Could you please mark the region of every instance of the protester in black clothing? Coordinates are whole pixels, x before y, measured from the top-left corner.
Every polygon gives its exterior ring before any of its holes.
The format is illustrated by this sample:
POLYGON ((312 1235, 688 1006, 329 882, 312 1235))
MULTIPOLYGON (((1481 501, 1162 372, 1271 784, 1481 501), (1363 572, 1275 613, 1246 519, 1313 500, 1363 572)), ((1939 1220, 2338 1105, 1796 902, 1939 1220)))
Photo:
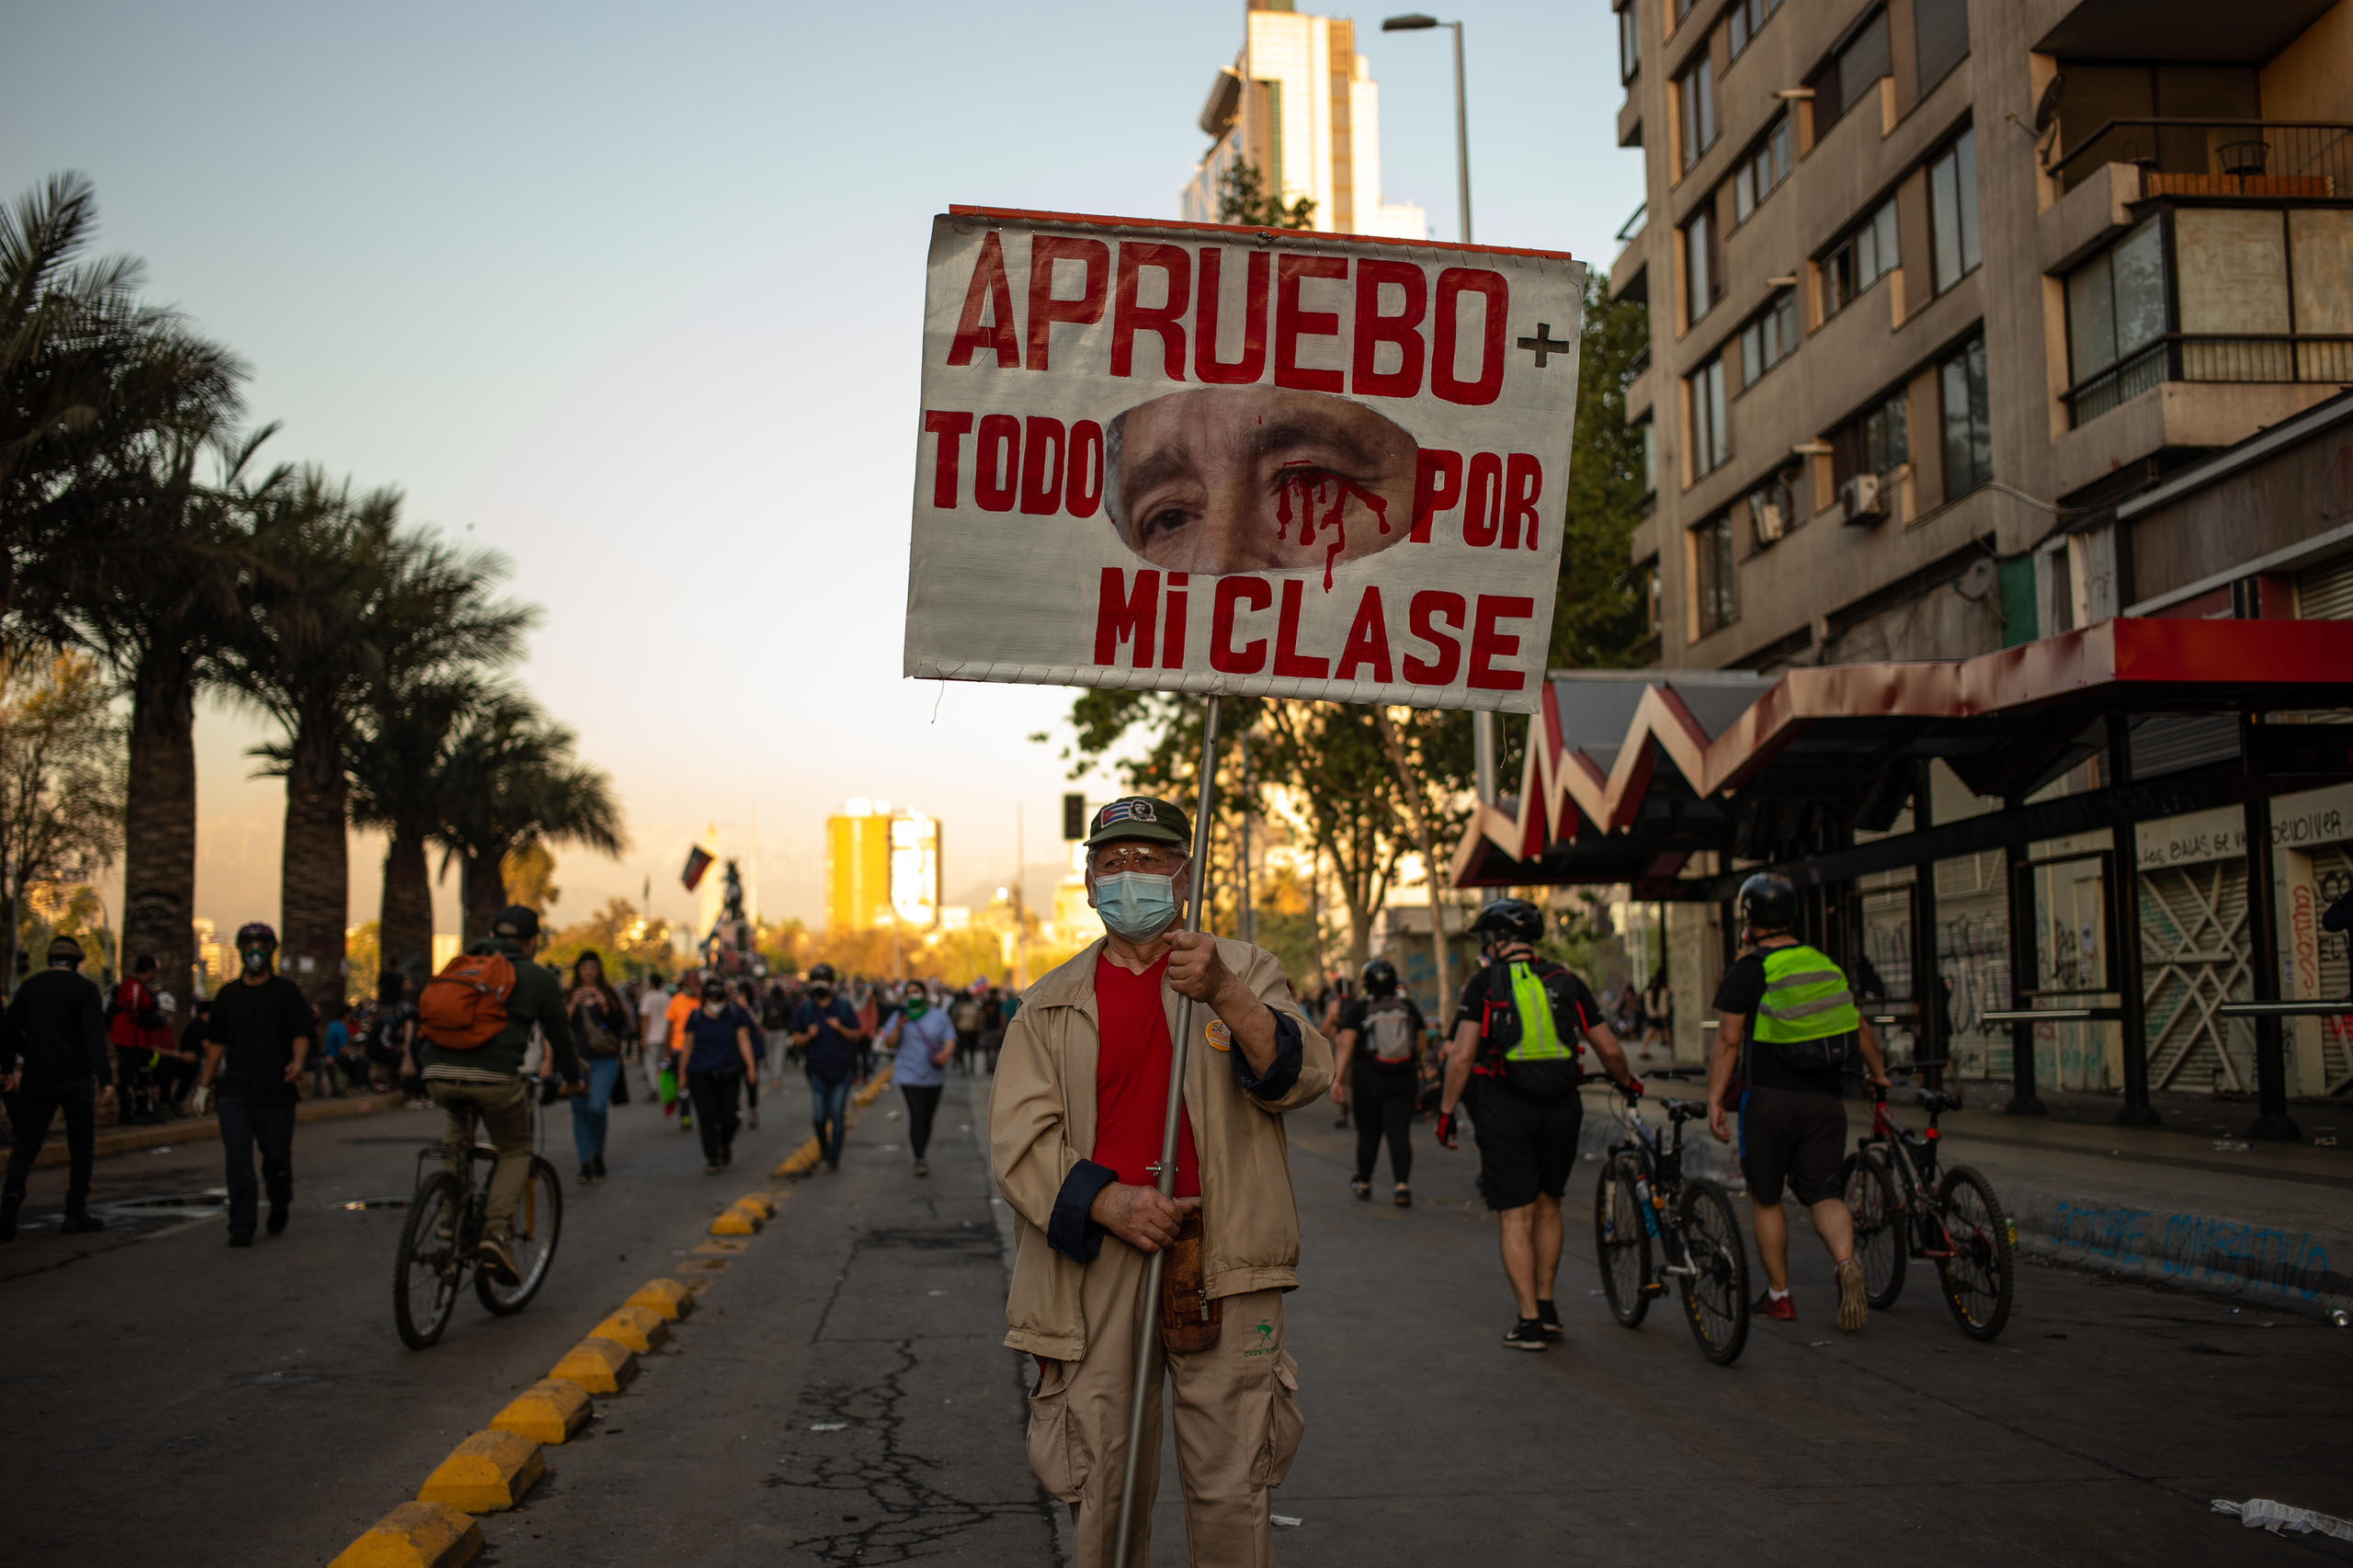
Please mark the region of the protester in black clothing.
POLYGON ((269 1205, 266 1230, 274 1236, 283 1231, 290 1218, 292 1189, 291 1146, 299 1083, 316 1032, 313 1012, 298 985, 273 971, 277 936, 267 924, 250 923, 236 933, 242 974, 214 998, 199 1085, 218 1085, 218 1117, 224 1151, 229 1204, 229 1244, 235 1248, 252 1245, 258 1205, 253 1157, 257 1143, 269 1205))
POLYGON ((193 1005, 191 1020, 180 1031, 176 1051, 162 1052, 154 1072, 156 1096, 162 1108, 176 1111, 183 1108, 188 1092, 196 1084, 203 1057, 205 1032, 209 1027, 210 1002, 199 998, 193 1005))
POLYGON ((1338 1021, 1336 1065, 1332 1093, 1335 1103, 1352 1112, 1358 1133, 1356 1169, 1349 1187, 1358 1200, 1370 1200, 1373 1170, 1384 1136, 1389 1147, 1395 1206, 1410 1207, 1411 1122, 1415 1109, 1426 1020, 1413 996, 1400 990, 1395 968, 1386 960, 1374 959, 1362 971, 1363 995, 1344 1003, 1338 1021))
POLYGON ((685 1016, 686 1084, 706 1158, 707 1174, 716 1174, 732 1161, 732 1145, 737 1128, 738 1098, 745 1078, 756 1070, 752 1042, 752 1015, 732 1000, 726 982, 715 974, 702 982, 701 1005, 685 1016))
POLYGON ((94 1149, 95 1114, 114 1101, 113 1068, 98 988, 77 971, 85 954, 74 937, 62 936, 51 942, 48 971, 24 981, 0 1024, 0 1091, 7 1094, 14 1137, 0 1197, 0 1241, 13 1240, 28 1176, 54 1115, 63 1114, 70 1154, 64 1231, 82 1232, 103 1230, 103 1221, 87 1212, 94 1149))

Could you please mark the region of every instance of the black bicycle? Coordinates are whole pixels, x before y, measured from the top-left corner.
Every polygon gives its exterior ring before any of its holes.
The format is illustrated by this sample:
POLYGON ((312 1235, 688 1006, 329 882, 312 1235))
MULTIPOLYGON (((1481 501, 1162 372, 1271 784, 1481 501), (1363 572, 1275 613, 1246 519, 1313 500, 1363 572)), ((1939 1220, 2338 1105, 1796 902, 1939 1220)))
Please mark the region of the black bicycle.
POLYGON ((1641 1324, 1653 1297, 1665 1294, 1665 1278, 1676 1279, 1689 1328, 1706 1358, 1720 1366, 1732 1364, 1744 1349, 1750 1322, 1749 1277, 1745 1244, 1730 1199, 1722 1187, 1709 1178, 1685 1176, 1682 1164, 1684 1123, 1708 1115, 1704 1101, 1667 1098, 1659 1102, 1668 1119, 1669 1132, 1664 1139, 1643 1116, 1638 1099, 1622 1096, 1614 1114, 1632 1136, 1610 1147, 1597 1185, 1595 1220, 1597 1251, 1605 1293, 1616 1320, 1631 1329, 1641 1324))
MULTIPOLYGON (((396 1251, 393 1292, 394 1321, 402 1341, 414 1350, 432 1346, 445 1332, 469 1272, 481 1304, 493 1314, 507 1315, 523 1310, 544 1281, 560 1241, 563 1192, 555 1167, 535 1151, 508 1245, 518 1275, 510 1282, 480 1266, 475 1251, 483 1234, 489 1176, 498 1159, 494 1148, 474 1141, 453 1161, 449 1145, 437 1142, 419 1151, 415 1185, 396 1251)), ((540 1131, 536 1106, 533 1114, 535 1147, 540 1131)))
POLYGON ((1872 1310, 1888 1310, 1903 1293, 1908 1258, 1921 1257, 1934 1262, 1948 1306, 1965 1335, 1987 1342, 2000 1334, 2012 1310, 2015 1289, 2015 1236, 2011 1222, 1987 1178, 1969 1165, 1953 1165, 1939 1177, 1940 1114, 1963 1104, 1956 1093, 1923 1088, 1917 1098, 1929 1116, 1925 1131, 1903 1127, 1890 1116, 1885 1090, 1875 1090, 1872 1129, 1846 1162, 1841 1186, 1854 1220, 1856 1256, 1863 1264, 1867 1299, 1872 1310))

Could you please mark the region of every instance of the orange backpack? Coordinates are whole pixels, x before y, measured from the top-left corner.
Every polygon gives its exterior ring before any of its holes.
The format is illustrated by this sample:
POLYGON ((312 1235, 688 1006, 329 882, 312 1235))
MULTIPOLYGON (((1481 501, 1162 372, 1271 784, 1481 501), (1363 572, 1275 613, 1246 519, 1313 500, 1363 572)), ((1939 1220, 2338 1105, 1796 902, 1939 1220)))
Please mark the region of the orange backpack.
POLYGON ((419 1026, 427 1041, 446 1051, 477 1050, 502 1031, 508 1022, 506 1004, 517 983, 517 971, 505 956, 494 952, 457 954, 422 988, 419 997, 419 1026))

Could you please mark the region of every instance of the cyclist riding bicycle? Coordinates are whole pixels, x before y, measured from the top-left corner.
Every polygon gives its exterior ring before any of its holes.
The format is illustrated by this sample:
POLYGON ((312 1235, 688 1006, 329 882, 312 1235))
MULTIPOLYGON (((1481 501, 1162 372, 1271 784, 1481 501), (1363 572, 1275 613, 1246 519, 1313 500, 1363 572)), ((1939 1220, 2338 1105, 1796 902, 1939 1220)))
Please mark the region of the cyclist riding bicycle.
POLYGON ((1854 1257, 1854 1226, 1841 1192, 1847 1143, 1841 1078, 1859 1052, 1870 1082, 1883 1088, 1889 1084, 1875 1035, 1855 1006, 1847 975, 1834 960, 1797 937, 1798 903, 1793 885, 1780 877, 1760 872, 1743 882, 1738 912, 1750 951, 1726 970, 1714 998, 1720 1019, 1710 1074, 1710 1126, 1719 1142, 1728 1142, 1734 1106, 1740 1119, 1739 1157, 1751 1191, 1753 1232, 1769 1287, 1754 1311, 1781 1322, 1796 1318, 1787 1274, 1788 1223, 1780 1204, 1785 1187, 1808 1207, 1816 1232, 1835 1263, 1841 1331, 1858 1332, 1869 1314, 1864 1272, 1854 1257))
POLYGON ((453 1171, 472 1141, 472 1119, 479 1114, 499 1155, 487 1195, 483 1236, 476 1251, 480 1266, 509 1284, 520 1278, 510 1247, 513 1221, 529 1175, 532 1152, 529 1096, 521 1071, 535 1024, 545 1038, 550 1060, 570 1093, 582 1086, 582 1072, 567 1015, 563 984, 553 972, 531 960, 541 937, 537 914, 526 906, 509 905, 494 917, 491 938, 474 944, 426 985, 420 998, 422 1076, 431 1099, 447 1112, 448 1167, 453 1171))

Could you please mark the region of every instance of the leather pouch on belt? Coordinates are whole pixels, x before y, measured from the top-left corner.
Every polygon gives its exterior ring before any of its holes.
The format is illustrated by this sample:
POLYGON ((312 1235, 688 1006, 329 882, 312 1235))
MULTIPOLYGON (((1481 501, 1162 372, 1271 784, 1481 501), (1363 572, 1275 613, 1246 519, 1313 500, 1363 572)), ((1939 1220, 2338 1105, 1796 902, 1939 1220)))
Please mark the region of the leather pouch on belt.
POLYGON ((1163 1274, 1159 1317, 1162 1343, 1168 1352, 1187 1355, 1214 1348, 1220 1338, 1222 1301, 1207 1299, 1203 1223, 1199 1208, 1186 1212, 1176 1241, 1169 1246, 1163 1274))

